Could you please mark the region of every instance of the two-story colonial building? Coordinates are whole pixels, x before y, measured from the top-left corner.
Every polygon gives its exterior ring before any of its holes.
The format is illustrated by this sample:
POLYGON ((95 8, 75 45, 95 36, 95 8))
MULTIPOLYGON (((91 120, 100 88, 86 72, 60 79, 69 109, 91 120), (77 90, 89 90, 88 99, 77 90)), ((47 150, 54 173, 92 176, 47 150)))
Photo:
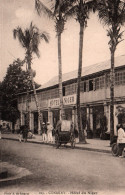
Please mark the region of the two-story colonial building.
MULTIPOLYGON (((106 117, 105 118, 106 131, 110 132, 110 60, 104 62, 85 67, 83 66, 82 76, 81 83, 81 118, 84 129, 87 123, 89 127, 93 133, 93 137, 99 137, 101 132, 100 133, 100 129, 102 124, 102 118, 106 117)), ((52 79, 48 82, 37 89, 37 93, 42 116, 44 122, 50 121, 54 126, 59 119, 60 114, 59 107, 59 103, 58 76, 52 79)), ((115 96, 114 115, 115 121, 114 119, 115 132, 116 130, 116 125, 120 122, 125 123, 125 117, 122 111, 125 107, 125 56, 115 57, 115 96)), ((77 119, 76 110, 76 101, 77 79, 77 70, 64 74, 63 75, 63 101, 66 119, 72 120, 75 124, 77 119)), ((39 132, 39 125, 37 109, 35 103, 33 94, 31 91, 30 96, 30 129, 34 132, 39 132)), ((18 95, 18 106, 20 113, 20 121, 21 125, 25 124, 26 104, 26 93, 18 95)))

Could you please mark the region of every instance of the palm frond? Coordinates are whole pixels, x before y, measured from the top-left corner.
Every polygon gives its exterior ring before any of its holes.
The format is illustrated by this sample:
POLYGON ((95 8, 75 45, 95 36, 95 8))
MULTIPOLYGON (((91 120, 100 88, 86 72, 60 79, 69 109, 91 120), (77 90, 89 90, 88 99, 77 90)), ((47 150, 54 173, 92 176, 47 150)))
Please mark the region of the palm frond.
POLYGON ((24 28, 24 32, 19 26, 18 28, 13 30, 13 34, 14 38, 18 38, 19 41, 21 45, 25 48, 26 52, 26 58, 28 61, 29 57, 28 55, 30 55, 30 59, 32 57, 32 53, 35 53, 38 57, 40 56, 38 46, 39 48, 40 40, 43 39, 48 43, 49 41, 49 35, 45 32, 40 33, 39 29, 31 22, 30 27, 25 29, 24 28))
POLYGON ((119 26, 119 25, 123 25, 123 24, 125 21, 125 1, 117 0, 97 0, 97 4, 98 14, 100 21, 103 22, 104 25, 114 25, 112 24, 119 26))
POLYGON ((76 4, 75 6, 74 6, 65 13, 65 18, 68 19, 69 19, 77 15, 77 12, 78 8, 76 4))
POLYGON ((54 8, 54 15, 58 14, 59 12, 59 11, 63 14, 65 14, 67 11, 68 13, 68 11, 72 6, 74 2, 73 0, 66 0, 68 1, 64 0, 55 0, 56 2, 54 8))
POLYGON ((49 18, 53 18, 53 14, 51 10, 46 7, 40 0, 35 0, 35 8, 37 11, 38 15, 44 14, 48 16, 49 18))
POLYGON ((21 45, 24 47, 26 46, 26 41, 24 33, 20 27, 16 27, 18 28, 13 30, 13 35, 15 39, 18 38, 21 45))
POLYGON ((45 32, 43 32, 42 34, 41 32, 40 38, 45 40, 46 43, 49 43, 49 38, 50 40, 49 34, 45 32))

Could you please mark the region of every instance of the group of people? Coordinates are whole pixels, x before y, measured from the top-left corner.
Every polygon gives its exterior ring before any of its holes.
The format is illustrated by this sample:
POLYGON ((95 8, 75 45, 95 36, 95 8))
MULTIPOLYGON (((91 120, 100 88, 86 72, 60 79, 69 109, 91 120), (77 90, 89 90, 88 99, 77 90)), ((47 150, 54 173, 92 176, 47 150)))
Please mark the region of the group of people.
POLYGON ((28 131, 28 127, 26 125, 22 125, 20 128, 19 137, 19 141, 22 142, 22 139, 25 143, 27 141, 28 131))
POLYGON ((53 130, 53 126, 49 123, 51 122, 47 122, 47 124, 46 125, 43 121, 42 126, 42 138, 43 142, 53 142, 54 141, 53 138, 53 134, 52 136, 53 132, 52 134, 53 130))

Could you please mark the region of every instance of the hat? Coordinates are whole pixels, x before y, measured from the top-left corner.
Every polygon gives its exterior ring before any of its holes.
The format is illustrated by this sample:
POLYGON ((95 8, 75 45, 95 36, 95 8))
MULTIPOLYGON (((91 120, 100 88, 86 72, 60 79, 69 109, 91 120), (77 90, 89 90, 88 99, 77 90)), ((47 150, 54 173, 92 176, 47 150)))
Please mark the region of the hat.
POLYGON ((44 121, 42 124, 45 125, 44 121))
POLYGON ((50 124, 50 122, 47 122, 47 124, 50 124))

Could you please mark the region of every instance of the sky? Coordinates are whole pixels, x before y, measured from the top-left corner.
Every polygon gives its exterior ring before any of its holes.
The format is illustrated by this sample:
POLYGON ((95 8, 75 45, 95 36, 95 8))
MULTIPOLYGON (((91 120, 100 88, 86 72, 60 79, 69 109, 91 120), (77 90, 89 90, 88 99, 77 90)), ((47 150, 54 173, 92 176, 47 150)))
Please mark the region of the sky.
MULTIPOLYGON (((49 43, 45 43, 43 39, 39 47, 40 53, 40 58, 34 55, 33 58, 32 67, 36 72, 35 81, 41 85, 45 83, 58 74, 58 70, 57 39, 55 31, 55 26, 54 21, 42 15, 41 17, 38 16, 35 9, 35 0, 0 0, 0 62, 0 82, 5 77, 8 66, 13 63, 13 61, 19 58, 23 60, 25 56, 25 51, 19 43, 18 39, 15 40, 13 37, 13 30, 19 26, 23 29, 28 28, 31 22, 39 28, 41 32, 47 32, 50 38, 49 43)), ((108 43, 109 39, 107 36, 107 27, 102 25, 98 19, 97 14, 91 14, 88 22, 88 26, 84 32, 83 63, 83 68, 90 65, 104 61, 110 58, 110 52, 108 47, 108 43)), ((62 72, 65 73, 78 69, 78 63, 79 41, 79 24, 73 19, 72 19, 66 23, 64 32, 62 35, 62 72)), ((116 56, 125 55, 125 40, 117 46, 116 56)), ((41 0, 49 7, 49 0, 41 0)), ((125 33, 123 37, 125 39, 125 33)))

